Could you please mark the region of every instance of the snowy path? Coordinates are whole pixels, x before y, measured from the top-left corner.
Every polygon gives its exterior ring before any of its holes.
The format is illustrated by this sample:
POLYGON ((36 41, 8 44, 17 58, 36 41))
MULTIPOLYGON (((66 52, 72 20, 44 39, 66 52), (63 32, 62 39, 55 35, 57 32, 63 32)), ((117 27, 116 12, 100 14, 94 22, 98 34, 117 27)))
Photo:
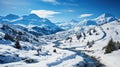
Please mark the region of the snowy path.
POLYGON ((107 35, 107 34, 103 29, 101 26, 99 26, 102 32, 103 32, 103 36, 100 38, 96 40, 95 41, 95 42, 105 38, 107 35))
MULTIPOLYGON (((74 67, 71 65, 76 65, 77 62, 82 61, 83 61, 83 58, 80 56, 79 56, 75 53, 71 51, 66 50, 58 48, 57 46, 58 46, 63 43, 59 42, 59 40, 56 41, 55 41, 51 44, 54 44, 52 47, 56 49, 57 49, 57 52, 58 50, 58 49, 62 51, 67 51, 69 53, 65 53, 60 57, 56 59, 56 60, 46 64, 48 65, 46 66, 51 67, 63 67, 65 66, 72 67, 70 66, 74 67), (72 64, 68 64, 68 62, 70 63, 72 64), (69 54, 69 55, 66 54, 70 53, 69 54)), ((58 53, 59 53, 60 52, 58 52, 58 53)))
POLYGON ((92 58, 87 55, 86 55, 79 50, 75 50, 70 48, 71 49, 67 48, 62 48, 62 49, 71 51, 76 53, 76 55, 81 56, 84 60, 84 65, 90 67, 98 67, 96 66, 102 67, 102 64, 99 63, 101 62, 99 62, 95 59, 92 58))
MULTIPOLYGON (((63 50, 68 50, 68 51, 74 52, 74 53, 77 53, 74 55, 74 58, 75 58, 75 56, 79 56, 83 58, 83 62, 79 61, 80 63, 78 64, 79 65, 79 67, 81 67, 81 65, 82 65, 82 67, 88 66, 87 67, 102 67, 103 65, 98 61, 96 59, 92 58, 89 56, 83 53, 80 50, 75 50, 74 48, 61 48, 59 46, 60 45, 60 42, 59 41, 56 41, 57 44, 54 47, 58 48, 63 50), (82 63, 82 64, 81 64, 82 63)), ((68 57, 68 58, 71 58, 71 57, 68 57)), ((66 61, 66 60, 63 60, 66 61)), ((53 64, 50 64, 53 65, 53 64)), ((55 64, 56 65, 56 63, 55 64)), ((51 66, 49 65, 49 66, 51 66)), ((73 57, 72 58, 73 58, 73 57)), ((61 61, 62 62, 62 61, 61 61)), ((77 65, 77 64, 76 64, 77 65)))

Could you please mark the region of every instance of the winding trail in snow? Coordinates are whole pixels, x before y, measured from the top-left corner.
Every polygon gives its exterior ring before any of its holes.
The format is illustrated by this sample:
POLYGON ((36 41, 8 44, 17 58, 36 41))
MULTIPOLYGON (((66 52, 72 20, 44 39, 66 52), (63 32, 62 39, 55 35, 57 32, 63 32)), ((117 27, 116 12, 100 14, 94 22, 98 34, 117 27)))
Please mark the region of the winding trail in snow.
MULTIPOLYGON (((76 57, 77 55, 83 58, 84 60, 83 61, 83 65, 84 63, 83 67, 102 67, 103 65, 98 61, 94 58, 92 58, 89 56, 83 53, 79 50, 77 50, 70 48, 61 48, 57 47, 57 48, 65 50, 71 51, 75 53, 76 53, 76 57)), ((81 63, 80 62, 80 64, 81 64, 81 63)), ((81 66, 80 65, 80 67, 81 67, 81 66)))
MULTIPOLYGON (((71 55, 61 59, 59 61, 53 62, 48 64, 49 67, 55 66, 61 64, 63 61, 67 61, 67 60, 74 59, 76 56, 79 56, 82 57, 85 60, 82 62, 84 66, 82 66, 82 67, 104 67, 104 65, 99 62, 97 59, 93 58, 90 57, 90 56, 87 55, 86 54, 82 53, 82 51, 79 50, 76 50, 74 48, 61 48, 59 47, 60 44, 63 44, 58 40, 54 42, 55 45, 53 47, 59 48, 58 49, 67 50, 76 53, 74 55, 71 55)), ((100 38, 96 40, 95 40, 95 42, 104 39, 107 36, 107 34, 101 26, 99 26, 102 32, 103 32, 103 36, 100 38)), ((80 64, 81 64, 81 61, 80 61, 80 64)), ((76 63, 77 64, 77 63, 76 63)), ((81 66, 80 67, 81 67, 81 66)))
POLYGON ((76 53, 74 54, 69 56, 61 59, 58 61, 50 63, 47 65, 50 67, 58 65, 64 61, 66 61, 72 59, 73 59, 77 56, 79 56, 83 58, 84 59, 83 62, 80 61, 80 62, 76 63, 76 66, 75 67, 79 66, 78 67, 103 67, 103 65, 98 61, 94 58, 92 58, 89 56, 83 53, 79 50, 75 50, 74 48, 60 48, 59 45, 62 44, 58 41, 56 41, 54 42, 55 46, 52 46, 58 48, 59 49, 66 50, 76 53), (82 66, 81 66, 81 62, 82 64, 82 66))
POLYGON ((107 36, 107 34, 103 29, 101 26, 99 26, 102 32, 103 32, 103 36, 100 38, 96 40, 95 41, 95 42, 103 39, 107 36))

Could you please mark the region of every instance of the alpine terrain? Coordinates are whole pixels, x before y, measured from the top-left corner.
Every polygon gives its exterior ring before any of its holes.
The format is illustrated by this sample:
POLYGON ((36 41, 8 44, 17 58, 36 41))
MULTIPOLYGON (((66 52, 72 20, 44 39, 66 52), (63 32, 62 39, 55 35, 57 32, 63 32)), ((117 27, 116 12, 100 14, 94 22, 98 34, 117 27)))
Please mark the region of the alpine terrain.
POLYGON ((35 14, 31 13, 32 14, 20 16, 12 14, 9 14, 5 16, 0 16, 0 67, 120 67, 120 61, 119 63, 120 57, 120 19, 115 16, 111 15, 113 14, 104 13, 97 17, 92 19, 84 19, 81 21, 77 21, 73 19, 67 22, 63 22, 55 23, 51 22, 50 20, 46 18, 42 18, 35 14))

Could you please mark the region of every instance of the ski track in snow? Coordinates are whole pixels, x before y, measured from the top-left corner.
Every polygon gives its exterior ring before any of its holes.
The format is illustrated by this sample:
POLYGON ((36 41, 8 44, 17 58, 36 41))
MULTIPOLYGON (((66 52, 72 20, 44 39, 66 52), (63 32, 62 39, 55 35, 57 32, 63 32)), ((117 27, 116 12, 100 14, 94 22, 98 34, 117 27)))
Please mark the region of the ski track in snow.
POLYGON ((103 29, 101 26, 99 26, 103 33, 103 36, 99 39, 95 40, 95 42, 103 39, 107 36, 107 34, 103 29))
MULTIPOLYGON (((79 50, 75 50, 72 48, 61 48, 59 47, 60 43, 59 46, 57 43, 56 46, 53 46, 59 49, 66 50, 76 53, 76 54, 69 56, 60 60, 61 61, 55 62, 48 64, 49 67, 58 65, 59 64, 63 62, 64 61, 65 61, 75 58, 75 56, 79 56, 83 58, 83 62, 79 62, 81 63, 79 64, 83 63, 84 66, 82 67, 87 66, 89 67, 89 65, 93 67, 95 66, 96 67, 97 66, 102 67, 102 64, 100 63, 95 59, 90 58, 89 56, 83 53, 79 50)), ((57 42, 59 42, 58 40, 57 42)))

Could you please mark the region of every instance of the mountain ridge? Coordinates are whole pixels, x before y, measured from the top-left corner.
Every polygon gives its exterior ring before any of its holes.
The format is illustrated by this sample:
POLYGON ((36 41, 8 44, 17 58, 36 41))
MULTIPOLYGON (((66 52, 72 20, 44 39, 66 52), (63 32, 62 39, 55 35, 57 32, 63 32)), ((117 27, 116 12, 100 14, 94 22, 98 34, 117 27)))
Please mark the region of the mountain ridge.
POLYGON ((61 29, 61 28, 57 26, 49 20, 46 18, 41 18, 35 14, 24 15, 20 17, 16 15, 12 14, 10 14, 4 17, 3 17, 2 18, 0 21, 2 24, 3 22, 7 24, 20 25, 25 27, 32 30, 29 30, 35 33, 34 31, 37 31, 35 32, 40 34, 42 33, 44 34, 42 35, 46 34, 49 35, 47 34, 52 34, 58 32, 58 31, 62 31, 64 29, 61 29), (46 33, 44 33, 42 31, 43 29, 46 30, 46 33), (4 21, 4 18, 7 20, 8 21, 4 21), (9 18, 12 18, 12 20, 9 20, 9 18), (37 32, 38 30, 42 32, 40 32, 37 32), (32 29, 35 28, 37 29, 32 29))
POLYGON ((62 28, 67 30, 70 29, 74 28, 75 27, 79 27, 92 25, 91 26, 101 25, 107 23, 109 23, 115 20, 118 20, 116 17, 108 13, 104 13, 95 18, 91 19, 85 19, 81 21, 76 22, 78 23, 74 22, 76 23, 72 22, 73 23, 70 22, 66 23, 68 22, 64 23, 58 23, 57 25, 62 27, 62 28))

